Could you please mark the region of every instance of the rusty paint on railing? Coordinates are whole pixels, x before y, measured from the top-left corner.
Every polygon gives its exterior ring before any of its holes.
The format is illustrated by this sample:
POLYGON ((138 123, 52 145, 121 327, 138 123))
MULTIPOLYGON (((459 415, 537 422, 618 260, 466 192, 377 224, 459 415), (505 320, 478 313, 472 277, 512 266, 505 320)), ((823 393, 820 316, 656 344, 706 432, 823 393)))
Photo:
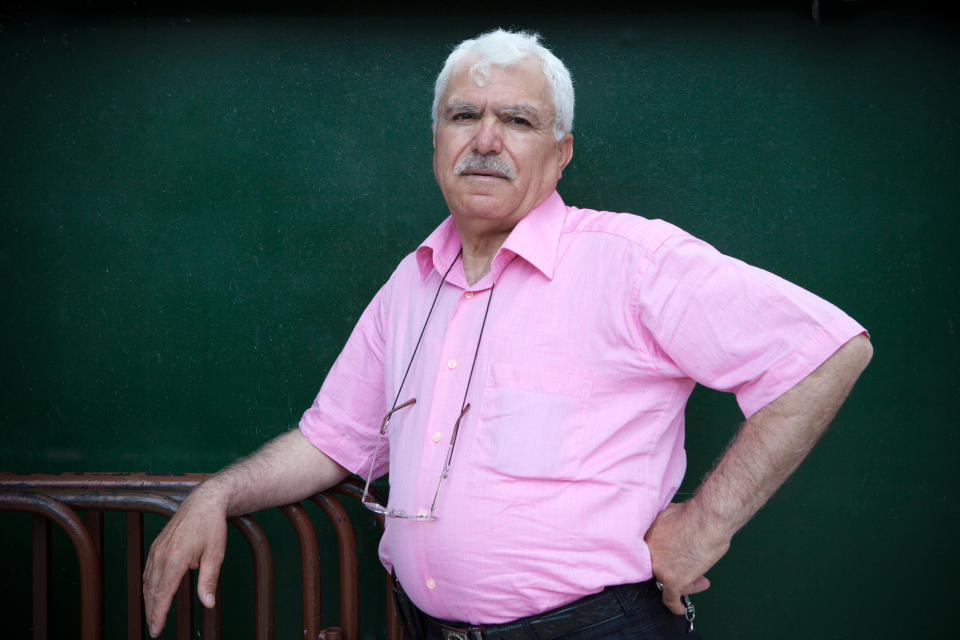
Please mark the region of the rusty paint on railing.
POLYGON ((262 530, 250 516, 239 516, 229 520, 246 539, 253 558, 254 582, 254 640, 273 640, 274 628, 274 568, 272 552, 268 541, 262 530))
MULTIPOLYGON (((58 524, 68 536, 76 551, 80 567, 81 579, 81 624, 80 635, 83 640, 98 640, 103 635, 103 603, 102 574, 97 549, 89 532, 77 514, 62 503, 43 495, 32 494, 19 491, 0 493, 0 511, 21 511, 43 516, 58 524)), ((48 565, 50 560, 46 560, 43 564, 48 565)))
POLYGON ((341 628, 345 640, 357 640, 358 628, 358 571, 354 528, 345 510, 335 497, 324 494, 317 494, 311 498, 324 512, 333 524, 338 542, 340 573, 340 589, 341 628))
POLYGON ((320 632, 320 603, 319 548, 317 536, 307 513, 300 505, 285 505, 280 509, 293 526, 297 535, 300 548, 301 562, 301 596, 302 618, 302 638, 317 638, 320 632))
MULTIPOLYGON (((140 473, 108 473, 20 474, 0 473, 0 511, 26 511, 34 514, 34 609, 34 640, 47 638, 49 609, 50 519, 63 528, 75 546, 80 566, 81 582, 81 639, 103 638, 103 511, 125 512, 127 617, 127 638, 143 640, 145 625, 142 599, 143 543, 143 512, 171 517, 187 494, 209 474, 160 475, 140 473), (86 524, 74 510, 86 511, 86 524)), ((359 500, 362 487, 353 477, 327 492, 311 498, 329 518, 337 535, 340 564, 341 627, 322 628, 320 617, 319 555, 317 537, 311 519, 301 505, 287 505, 280 508, 295 529, 301 552, 301 598, 303 637, 327 640, 358 640, 358 581, 355 531, 346 512, 332 492, 359 500)), ((270 544, 260 527, 248 515, 230 519, 231 524, 244 536, 250 548, 254 566, 254 636, 257 640, 274 638, 274 568, 270 544)), ((184 640, 192 638, 193 600, 188 574, 177 591, 177 637, 184 640)), ((215 608, 201 610, 201 633, 204 640, 220 638, 222 592, 218 584, 215 608)), ((387 575, 387 640, 401 640, 401 631, 392 602, 387 575)), ((383 517, 375 516, 382 530, 383 517)))
MULTIPOLYGON (((403 640, 402 625, 394 601, 392 579, 390 575, 385 575, 385 602, 386 640, 403 640)), ((365 484, 355 477, 349 477, 332 489, 334 492, 351 498, 361 503, 365 484)), ((386 504, 386 500, 372 486, 368 488, 375 500, 381 504, 386 504)), ((382 532, 385 526, 384 515, 377 513, 371 512, 377 521, 382 532)))
POLYGON ((33 588, 33 605, 32 612, 34 627, 34 640, 47 638, 48 608, 51 590, 50 577, 51 561, 51 534, 50 520, 42 515, 32 514, 33 532, 32 540, 33 588))
POLYGON ((138 568, 144 566, 143 546, 144 542, 143 525, 143 513, 138 511, 128 511, 125 515, 125 539, 127 603, 127 640, 143 640, 143 629, 144 609, 142 593, 142 573, 138 568))

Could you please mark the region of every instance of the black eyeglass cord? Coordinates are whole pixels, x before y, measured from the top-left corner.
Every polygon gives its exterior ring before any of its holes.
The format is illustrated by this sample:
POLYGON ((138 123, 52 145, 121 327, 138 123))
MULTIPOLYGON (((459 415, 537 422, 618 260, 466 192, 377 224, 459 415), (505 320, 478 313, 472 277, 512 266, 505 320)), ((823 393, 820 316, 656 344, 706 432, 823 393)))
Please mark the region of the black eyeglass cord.
POLYGON ((474 373, 477 357, 482 339, 486 322, 490 307, 495 283, 491 283, 490 290, 475 350, 473 357, 461 407, 461 416, 468 406, 466 401, 471 381, 474 373))
MULTIPOLYGON (((462 247, 442 277, 413 351, 397 392, 391 411, 395 409, 404 385, 422 341, 426 329, 447 276, 462 254, 462 247)), ((491 304, 495 283, 491 283, 490 291, 485 309, 478 338, 473 357, 466 387, 461 405, 461 416, 468 407, 467 398, 470 386, 475 369, 478 354, 491 304)))
POLYGON ((412 366, 413 361, 421 343, 428 323, 431 317, 441 290, 449 273, 462 253, 462 247, 451 264, 441 278, 440 282, 429 310, 423 325, 417 342, 411 356, 397 392, 391 411, 395 410, 404 384, 412 366))

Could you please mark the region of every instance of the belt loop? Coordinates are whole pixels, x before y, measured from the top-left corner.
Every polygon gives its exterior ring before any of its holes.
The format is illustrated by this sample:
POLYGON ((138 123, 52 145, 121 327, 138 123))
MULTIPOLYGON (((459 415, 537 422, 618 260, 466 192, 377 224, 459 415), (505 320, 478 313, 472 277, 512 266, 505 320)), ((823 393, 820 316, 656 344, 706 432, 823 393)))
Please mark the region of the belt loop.
MULTIPOLYGON (((612 591, 625 616, 630 616, 635 613, 634 608, 624 595, 622 587, 618 586, 613 588, 612 591)), ((632 599, 632 604, 637 604, 637 598, 632 599)))
POLYGON ((522 626, 527 633, 531 640, 540 640, 539 636, 527 618, 522 619, 522 626))

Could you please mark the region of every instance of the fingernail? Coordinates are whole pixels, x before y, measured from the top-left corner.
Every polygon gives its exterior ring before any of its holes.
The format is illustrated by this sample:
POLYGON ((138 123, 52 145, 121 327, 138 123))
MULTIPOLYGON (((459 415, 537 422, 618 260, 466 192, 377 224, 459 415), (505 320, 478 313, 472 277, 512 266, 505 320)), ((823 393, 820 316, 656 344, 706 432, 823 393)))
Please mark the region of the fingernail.
POLYGON ((149 629, 149 630, 151 637, 156 637, 157 635, 157 631, 155 625, 151 625, 149 629))

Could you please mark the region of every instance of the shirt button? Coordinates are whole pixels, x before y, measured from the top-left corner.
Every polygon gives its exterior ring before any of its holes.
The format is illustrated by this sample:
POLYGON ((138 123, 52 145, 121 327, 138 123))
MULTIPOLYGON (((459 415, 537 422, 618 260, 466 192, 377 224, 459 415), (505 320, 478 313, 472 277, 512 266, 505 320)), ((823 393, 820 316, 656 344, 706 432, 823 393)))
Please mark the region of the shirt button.
POLYGON ((442 434, 439 432, 435 432, 432 437, 433 442, 438 442, 442 439, 442 434))
POLYGON ((467 292, 465 292, 464 297, 467 299, 471 299, 474 297, 474 293, 469 291, 467 292))
POLYGON ((455 359, 449 359, 447 363, 447 368, 452 369, 456 368, 458 363, 455 359))
POLYGON ((434 579, 431 578, 426 581, 426 585, 428 589, 432 590, 436 588, 436 583, 434 579))

